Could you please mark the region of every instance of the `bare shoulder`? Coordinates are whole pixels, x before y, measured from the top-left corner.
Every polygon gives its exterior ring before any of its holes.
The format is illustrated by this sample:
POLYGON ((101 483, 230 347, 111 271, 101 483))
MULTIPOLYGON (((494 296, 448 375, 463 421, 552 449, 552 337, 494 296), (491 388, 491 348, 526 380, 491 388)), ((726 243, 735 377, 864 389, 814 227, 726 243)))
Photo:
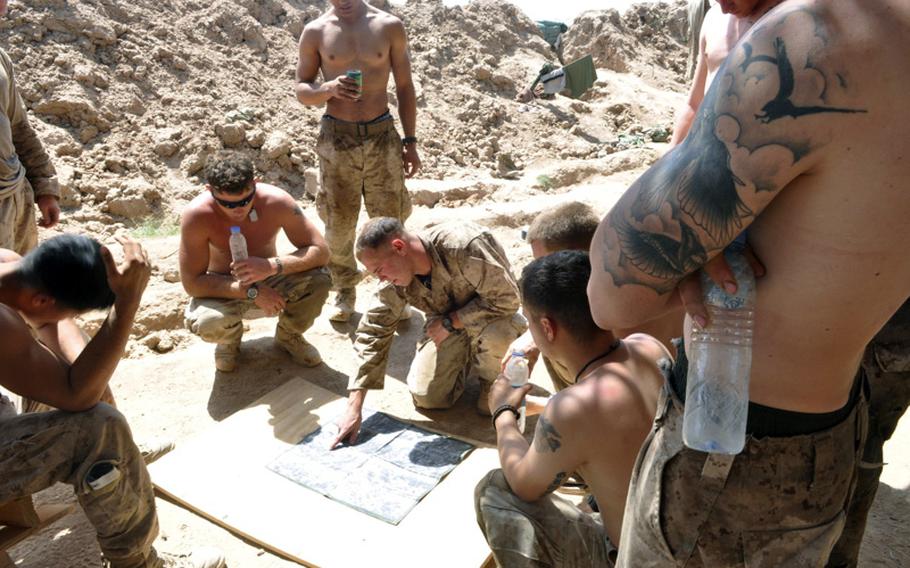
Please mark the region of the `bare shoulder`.
POLYGON ((649 335, 642 333, 634 333, 622 339, 629 349, 650 361, 657 362, 663 358, 673 359, 672 355, 663 343, 657 339, 649 335))
POLYGON ((259 182, 256 186, 257 197, 263 205, 260 205, 271 209, 292 212, 299 208, 298 204, 292 195, 280 187, 265 183, 259 182))
POLYGON ((0 356, 12 353, 20 350, 23 345, 28 342, 35 341, 28 326, 19 314, 7 305, 0 304, 0 334, 4 338, 0 345, 0 356))
POLYGON ((0 263, 14 262, 21 259, 22 257, 14 251, 8 249, 0 248, 0 263))
POLYGON ((202 192, 189 202, 183 210, 181 216, 183 230, 195 228, 199 226, 204 226, 209 217, 213 216, 211 197, 208 192, 202 192))

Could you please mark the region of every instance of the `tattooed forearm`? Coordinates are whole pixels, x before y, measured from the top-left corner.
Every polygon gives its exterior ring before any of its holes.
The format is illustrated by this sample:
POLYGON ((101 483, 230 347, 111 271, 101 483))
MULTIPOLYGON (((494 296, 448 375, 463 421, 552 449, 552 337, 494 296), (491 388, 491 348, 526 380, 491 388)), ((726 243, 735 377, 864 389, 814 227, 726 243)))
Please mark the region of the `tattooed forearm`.
POLYGON ((554 426, 542 414, 539 419, 535 433, 534 442, 536 450, 541 453, 549 452, 555 452, 562 446, 561 436, 554 426))
POLYGON ((567 472, 558 472, 553 481, 550 485, 546 488, 545 493, 550 493, 554 491, 560 487, 567 476, 567 472))

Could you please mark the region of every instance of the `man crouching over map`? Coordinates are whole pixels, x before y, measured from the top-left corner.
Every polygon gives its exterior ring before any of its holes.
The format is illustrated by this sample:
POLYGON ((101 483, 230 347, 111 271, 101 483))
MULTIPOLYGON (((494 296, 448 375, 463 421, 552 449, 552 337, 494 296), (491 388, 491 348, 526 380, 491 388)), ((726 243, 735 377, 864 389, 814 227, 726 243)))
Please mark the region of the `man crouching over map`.
POLYGON ((588 254, 582 251, 562 251, 537 259, 525 268, 521 282, 522 305, 533 337, 542 354, 568 369, 576 378, 570 386, 551 397, 538 420, 533 442, 529 447, 518 427, 518 409, 531 386, 512 388, 507 378, 500 374, 489 395, 502 469, 491 471, 474 490, 477 519, 499 566, 538 568, 542 566, 614 566, 629 481, 637 454, 651 427, 663 379, 662 367, 669 367, 670 354, 659 341, 645 334, 633 334, 621 340, 594 324, 585 292, 590 273, 588 254), (550 494, 575 472, 581 475, 596 499, 600 512, 588 514, 566 500, 550 494))

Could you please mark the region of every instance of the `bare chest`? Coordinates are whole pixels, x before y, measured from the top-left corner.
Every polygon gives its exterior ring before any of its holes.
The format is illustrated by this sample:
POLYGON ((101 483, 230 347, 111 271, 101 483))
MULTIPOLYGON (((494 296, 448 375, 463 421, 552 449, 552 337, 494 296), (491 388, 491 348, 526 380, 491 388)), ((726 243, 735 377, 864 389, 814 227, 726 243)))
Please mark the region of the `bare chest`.
POLYGON ((320 48, 320 57, 324 75, 327 79, 336 77, 349 69, 361 69, 364 73, 364 80, 382 70, 386 72, 390 69, 390 43, 381 30, 374 30, 368 25, 363 25, 352 29, 335 29, 327 30, 323 37, 323 42, 320 48))

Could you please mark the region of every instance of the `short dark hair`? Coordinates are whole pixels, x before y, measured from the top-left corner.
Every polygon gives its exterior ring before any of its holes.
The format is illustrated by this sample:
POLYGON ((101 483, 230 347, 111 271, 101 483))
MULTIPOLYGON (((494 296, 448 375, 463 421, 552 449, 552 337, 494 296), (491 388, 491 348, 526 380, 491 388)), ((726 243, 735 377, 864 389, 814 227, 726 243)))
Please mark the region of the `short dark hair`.
POLYGON ((222 152, 209 158, 206 164, 205 172, 206 182, 218 192, 237 195, 242 194, 248 190, 255 177, 255 171, 252 161, 246 156, 237 152, 222 152))
POLYGON ((376 250, 377 249, 395 237, 400 237, 404 232, 404 228, 402 224, 398 219, 391 217, 377 217, 369 220, 363 227, 355 243, 355 250, 358 257, 364 249, 376 250))
POLYGON ((551 251, 572 249, 589 251, 591 242, 600 220, 591 207, 581 202, 570 202, 554 209, 542 212, 533 220, 528 230, 527 237, 528 242, 541 241, 547 249, 551 251))
POLYGON ((64 234, 45 241, 22 258, 18 272, 24 284, 51 297, 61 306, 81 312, 109 307, 114 303, 115 295, 109 287, 105 265, 100 252, 101 244, 87 236, 64 234))
POLYGON ((555 320, 567 329, 572 336, 582 340, 588 339, 601 332, 593 320, 586 290, 591 271, 589 257, 587 252, 575 250, 567 250, 554 253, 534 260, 524 268, 520 283, 522 300, 527 309, 536 314, 543 315, 555 320))

